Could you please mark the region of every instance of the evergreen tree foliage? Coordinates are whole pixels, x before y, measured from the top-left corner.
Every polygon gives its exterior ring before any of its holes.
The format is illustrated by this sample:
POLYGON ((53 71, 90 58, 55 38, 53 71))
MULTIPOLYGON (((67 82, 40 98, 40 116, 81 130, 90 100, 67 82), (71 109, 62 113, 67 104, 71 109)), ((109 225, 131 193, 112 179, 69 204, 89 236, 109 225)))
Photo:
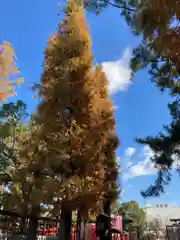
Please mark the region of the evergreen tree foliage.
POLYGON ((155 166, 158 170, 158 175, 156 180, 154 184, 149 187, 146 191, 142 192, 143 197, 152 196, 158 196, 162 193, 164 193, 164 186, 168 184, 172 177, 172 170, 176 169, 179 173, 180 145, 180 100, 179 95, 176 100, 169 104, 169 107, 172 118, 172 121, 170 125, 164 127, 163 131, 159 133, 156 137, 147 137, 144 139, 136 139, 139 143, 148 145, 153 151, 154 155, 151 159, 155 166))
POLYGON ((164 185, 168 184, 172 176, 171 170, 175 167, 179 170, 178 161, 180 156, 179 152, 180 140, 180 101, 179 97, 180 91, 180 54, 179 47, 180 41, 179 32, 180 28, 179 24, 180 18, 180 9, 178 6, 178 1, 175 0, 170 2, 166 1, 148 1, 147 5, 141 6, 134 18, 136 24, 136 28, 138 32, 142 33, 144 39, 138 48, 134 49, 134 57, 132 60, 132 67, 134 72, 143 67, 148 67, 151 78, 161 90, 162 91, 168 90, 170 94, 173 98, 172 102, 168 105, 172 118, 172 122, 168 126, 164 126, 164 130, 155 137, 148 137, 144 139, 137 139, 139 143, 149 145, 155 154, 152 160, 158 170, 158 176, 154 184, 149 187, 146 192, 142 192, 143 196, 150 196, 154 195, 156 196, 164 192, 164 185))
POLYGON ((155 184, 150 186, 145 192, 142 192, 143 196, 147 196, 158 195, 164 191, 163 186, 170 182, 171 176, 171 170, 175 165, 179 172, 178 159, 179 161, 180 131, 180 105, 179 101, 180 87, 180 51, 179 47, 180 43, 180 12, 179 1, 175 0, 170 1, 158 0, 137 1, 135 0, 117 0, 113 1, 99 0, 89 1, 85 1, 87 8, 98 12, 104 7, 112 6, 120 9, 121 13, 125 18, 127 22, 131 27, 135 35, 140 35, 142 39, 138 47, 134 49, 131 64, 132 69, 135 73, 140 69, 147 68, 149 72, 151 79, 159 88, 162 91, 168 90, 172 97, 172 101, 168 106, 172 117, 172 121, 169 125, 164 127, 164 130, 155 137, 148 137, 144 139, 136 139, 140 143, 149 145, 155 154, 152 160, 157 168, 158 170, 158 176, 155 184))
POLYGON ((134 49, 134 55, 132 61, 132 68, 135 72, 141 68, 148 67, 148 68, 153 80, 162 90, 168 88, 172 94, 176 93, 177 89, 179 86, 179 64, 180 60, 179 39, 179 34, 180 28, 179 23, 180 19, 179 12, 179 1, 175 0, 171 1, 158 0, 160 1, 152 0, 143 1, 131 0, 116 0, 112 1, 100 0, 92 0, 94 1, 85 0, 86 7, 93 11, 94 9, 102 10, 103 7, 113 6, 120 9, 121 15, 123 15, 135 34, 142 36, 142 40, 139 46, 134 49))
POLYGON ((0 164, 0 168, 1 176, 0 180, 5 181, 10 181, 10 177, 8 174, 7 170, 9 166, 11 166, 16 163, 17 157, 17 145, 19 137, 21 133, 21 132, 26 131, 26 127, 23 122, 28 115, 27 112, 27 107, 25 103, 20 100, 19 99, 16 103, 12 103, 12 102, 5 104, 2 105, 0 111, 0 164))
POLYGON ((17 151, 17 144, 20 136, 22 132, 26 130, 26 126, 23 124, 23 120, 27 117, 27 113, 26 104, 20 100, 19 100, 15 103, 11 103, 4 104, 1 106, 0 113, 0 182, 1 200, 2 206, 3 208, 8 206, 9 198, 9 194, 7 194, 4 190, 4 186, 7 185, 12 182, 12 180, 10 172, 13 167, 14 169, 17 159, 18 156, 17 151))
POLYGON ((131 219, 131 225, 137 230, 141 232, 144 230, 145 226, 145 221, 146 215, 143 209, 139 207, 138 203, 134 201, 129 201, 131 202, 125 202, 121 204, 118 211, 123 217, 124 223, 124 228, 122 228, 126 231, 128 231, 128 226, 131 219))
POLYGON ((161 91, 168 90, 173 98, 172 102, 168 106, 172 118, 172 122, 168 126, 164 126, 164 130, 155 137, 148 137, 144 139, 137 139, 139 143, 149 145, 155 154, 152 160, 157 168, 158 170, 158 176, 154 184, 149 187, 146 192, 142 192, 142 196, 156 196, 164 192, 164 185, 168 184, 172 176, 171 170, 175 167, 179 171, 178 161, 180 156, 179 148, 180 144, 180 97, 180 53, 179 49, 180 39, 179 34, 180 28, 179 24, 180 18, 180 9, 178 5, 178 1, 175 0, 170 2, 166 1, 149 1, 148 4, 139 10, 139 16, 137 13, 135 20, 136 20, 137 30, 142 33, 144 39, 138 48, 134 50, 134 57, 132 60, 132 68, 136 71, 143 67, 148 67, 151 78, 161 90, 161 91))

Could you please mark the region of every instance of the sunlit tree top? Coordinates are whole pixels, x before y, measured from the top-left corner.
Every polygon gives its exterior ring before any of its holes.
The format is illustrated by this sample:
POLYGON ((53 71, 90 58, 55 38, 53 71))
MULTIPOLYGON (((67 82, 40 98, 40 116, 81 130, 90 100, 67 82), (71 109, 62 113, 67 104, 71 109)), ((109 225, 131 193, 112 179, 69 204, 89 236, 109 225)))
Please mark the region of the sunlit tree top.
POLYGON ((18 85, 23 82, 23 78, 19 77, 20 72, 16 64, 17 59, 13 49, 10 43, 5 41, 1 46, 0 44, 0 102, 3 102, 8 96, 12 96, 15 95, 15 88, 14 90, 15 85, 18 85))

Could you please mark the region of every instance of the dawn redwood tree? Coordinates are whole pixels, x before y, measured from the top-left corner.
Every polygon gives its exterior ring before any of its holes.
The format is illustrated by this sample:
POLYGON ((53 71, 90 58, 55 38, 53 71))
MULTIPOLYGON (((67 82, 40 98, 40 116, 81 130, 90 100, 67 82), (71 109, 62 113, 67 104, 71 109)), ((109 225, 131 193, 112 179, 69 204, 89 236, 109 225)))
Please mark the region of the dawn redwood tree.
POLYGON ((114 120, 112 104, 108 97, 107 86, 107 80, 101 68, 94 70, 92 58, 90 38, 85 21, 84 10, 82 4, 75 1, 70 1, 65 10, 65 16, 58 28, 58 32, 49 40, 45 51, 44 66, 43 72, 39 88, 39 95, 41 102, 38 107, 37 113, 34 119, 35 123, 28 135, 22 138, 19 149, 19 169, 14 176, 14 195, 16 199, 21 194, 24 212, 32 216, 29 234, 31 239, 35 239, 36 235, 37 219, 40 213, 40 203, 52 204, 61 206, 61 220, 59 236, 62 239, 69 239, 71 227, 71 211, 78 209, 84 217, 89 209, 104 201, 105 191, 109 197, 110 184, 115 186, 115 176, 113 176, 113 172, 116 168, 115 164, 110 166, 108 162, 114 155, 115 144, 109 142, 113 142, 110 136, 114 135, 114 120), (111 148, 113 153, 107 153, 108 146, 111 148))
MULTIPOLYGON (((102 154, 104 158, 104 162, 103 164, 105 168, 105 178, 104 191, 103 210, 106 214, 110 216, 111 210, 111 204, 117 199, 118 195, 117 176, 118 178, 118 168, 116 160, 116 156, 115 152, 117 148, 119 145, 119 141, 115 133, 115 121, 111 121, 106 127, 106 141, 103 146, 101 153, 101 156, 102 154)), ((101 109, 103 116, 106 116, 105 119, 108 118, 115 120, 113 115, 114 111, 112 107, 112 105, 109 100, 109 95, 107 85, 107 79, 104 72, 103 73, 102 67, 98 66, 97 66, 95 70, 95 75, 96 83, 95 87, 100 90, 99 91, 99 95, 101 100, 102 100, 101 105, 101 109), (111 104, 107 104, 108 101, 111 104)))
MULTIPOLYGON (((92 201, 93 204, 89 205, 88 200, 84 201, 87 202, 87 206, 84 204, 82 205, 86 212, 89 212, 89 216, 94 217, 103 212, 110 215, 111 211, 111 204, 116 200, 118 195, 117 178, 117 165, 116 161, 115 152, 119 144, 118 138, 115 133, 114 111, 112 107, 112 103, 109 98, 108 87, 108 82, 105 74, 101 66, 96 66, 94 73, 94 79, 96 80, 93 85, 95 90, 97 91, 95 105, 98 110, 97 114, 97 119, 101 119, 97 124, 93 130, 88 136, 92 136, 94 142, 94 132, 96 135, 97 127, 101 131, 104 136, 101 145, 101 149, 100 154, 95 156, 96 162, 100 158, 102 162, 102 166, 101 168, 104 173, 104 179, 103 183, 101 187, 101 192, 95 189, 91 189, 90 193, 94 193, 95 197, 98 194, 102 193, 102 197, 98 200, 92 201)), ((95 149, 97 143, 102 140, 98 138, 93 147, 95 149)), ((97 181, 99 180, 99 176, 94 176, 94 179, 97 181)), ((99 183, 94 181, 94 186, 99 183)), ((86 217, 84 220, 85 224, 87 219, 86 217)), ((90 184, 87 180, 87 186, 90 184)), ((83 219, 80 213, 81 218, 83 219)))
POLYGON ((118 171, 116 159, 115 150, 117 149, 118 145, 119 144, 118 139, 114 132, 112 130, 112 132, 109 136, 109 141, 107 145, 106 146, 105 151, 106 157, 105 161, 106 169, 106 185, 105 196, 104 207, 104 211, 107 215, 111 216, 111 205, 117 200, 118 196, 118 194, 119 186, 117 185, 118 171))
POLYGON ((109 143, 110 135, 114 134, 114 119, 112 105, 107 92, 107 80, 104 73, 99 69, 94 70, 92 58, 90 37, 88 31, 85 21, 84 10, 81 2, 75 1, 69 1, 65 10, 65 15, 64 19, 59 26, 58 31, 49 41, 45 52, 44 67, 39 93, 42 101, 38 108, 36 123, 42 126, 42 130, 48 151, 46 155, 43 159, 48 162, 49 167, 56 177, 59 176, 62 185, 60 203, 61 201, 61 221, 59 237, 67 240, 71 225, 71 211, 74 209, 85 210, 85 212, 104 199, 104 193, 107 189, 104 183, 107 179, 108 172, 106 165, 107 154, 102 152, 109 143), (62 148, 58 147, 61 140, 62 148))

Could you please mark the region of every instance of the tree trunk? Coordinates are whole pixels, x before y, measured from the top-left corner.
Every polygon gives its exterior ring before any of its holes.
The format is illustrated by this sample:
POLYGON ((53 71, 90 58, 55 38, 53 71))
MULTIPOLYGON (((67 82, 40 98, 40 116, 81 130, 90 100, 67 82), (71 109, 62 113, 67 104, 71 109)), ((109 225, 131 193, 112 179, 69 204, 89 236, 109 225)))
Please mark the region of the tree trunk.
POLYGON ((77 217, 76 232, 76 240, 81 240, 81 222, 82 218, 81 220, 81 214, 79 209, 77 213, 77 217))
POLYGON ((88 236, 87 227, 87 220, 84 220, 84 233, 83 240, 88 240, 88 236))
POLYGON ((39 216, 40 210, 40 205, 36 206, 33 206, 30 218, 29 220, 28 229, 27 234, 28 232, 28 240, 36 240, 37 236, 38 221, 38 217, 36 216, 39 216))
POLYGON ((111 238, 111 201, 110 203, 109 199, 106 199, 104 205, 104 213, 110 217, 106 220, 108 221, 107 226, 107 231, 105 239, 106 238, 108 240, 112 239, 111 238))
POLYGON ((58 236, 58 240, 70 240, 71 229, 72 225, 72 211, 68 209, 63 206, 62 207, 61 211, 60 224, 58 236))
POLYGON ((104 207, 104 213, 110 217, 111 215, 111 204, 109 200, 107 200, 109 199, 105 200, 104 207))
POLYGON ((36 240, 37 234, 38 220, 38 218, 36 217, 31 217, 29 222, 28 233, 28 240, 36 240))
POLYGON ((85 206, 83 207, 82 205, 82 208, 80 212, 81 214, 81 230, 80 239, 83 240, 88 240, 87 237, 88 239, 87 227, 88 211, 85 206))
POLYGON ((26 234, 27 232, 26 219, 26 217, 21 217, 20 222, 20 233, 22 234, 26 234))
POLYGON ((83 221, 81 221, 81 227, 80 240, 88 240, 87 237, 88 237, 87 234, 88 236, 87 229, 87 221, 85 220, 83 221))

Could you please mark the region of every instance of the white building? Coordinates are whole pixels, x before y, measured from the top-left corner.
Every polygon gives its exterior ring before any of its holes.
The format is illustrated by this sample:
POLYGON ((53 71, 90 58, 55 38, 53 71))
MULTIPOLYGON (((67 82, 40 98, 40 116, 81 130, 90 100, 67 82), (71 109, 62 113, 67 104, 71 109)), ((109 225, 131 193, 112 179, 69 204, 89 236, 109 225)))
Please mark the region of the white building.
POLYGON ((164 226, 172 224, 172 222, 170 222, 170 219, 180 219, 180 208, 179 206, 175 206, 166 204, 160 204, 158 205, 151 206, 147 206, 145 207, 147 222, 149 226, 149 224, 156 225, 160 225, 160 227, 164 227, 164 226))

